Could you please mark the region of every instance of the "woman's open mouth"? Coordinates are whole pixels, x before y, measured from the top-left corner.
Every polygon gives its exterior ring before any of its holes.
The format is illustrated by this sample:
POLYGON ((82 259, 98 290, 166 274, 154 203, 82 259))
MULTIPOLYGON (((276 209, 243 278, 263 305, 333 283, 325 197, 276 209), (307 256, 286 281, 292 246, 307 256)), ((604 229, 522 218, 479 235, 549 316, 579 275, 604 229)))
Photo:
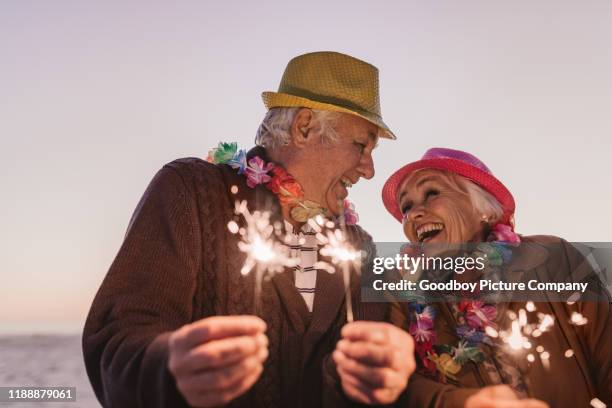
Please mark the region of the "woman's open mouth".
POLYGON ((431 240, 441 232, 444 228, 444 224, 440 223, 427 223, 418 227, 416 230, 418 242, 424 243, 431 240))

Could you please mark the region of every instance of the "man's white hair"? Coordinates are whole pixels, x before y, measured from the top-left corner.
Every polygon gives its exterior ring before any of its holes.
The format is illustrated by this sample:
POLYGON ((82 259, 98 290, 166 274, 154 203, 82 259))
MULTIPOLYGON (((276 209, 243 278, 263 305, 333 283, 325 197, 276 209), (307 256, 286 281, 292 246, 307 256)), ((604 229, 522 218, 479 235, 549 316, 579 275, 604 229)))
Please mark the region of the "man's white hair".
MULTIPOLYGON (((256 144, 270 149, 274 149, 283 146, 289 145, 291 140, 290 127, 300 107, 282 107, 280 108, 273 108, 268 111, 257 131, 255 141, 256 144)), ((340 113, 331 111, 311 109, 313 113, 312 126, 314 132, 322 134, 322 141, 325 143, 331 143, 337 141, 338 136, 334 128, 335 121, 340 117, 340 113)))

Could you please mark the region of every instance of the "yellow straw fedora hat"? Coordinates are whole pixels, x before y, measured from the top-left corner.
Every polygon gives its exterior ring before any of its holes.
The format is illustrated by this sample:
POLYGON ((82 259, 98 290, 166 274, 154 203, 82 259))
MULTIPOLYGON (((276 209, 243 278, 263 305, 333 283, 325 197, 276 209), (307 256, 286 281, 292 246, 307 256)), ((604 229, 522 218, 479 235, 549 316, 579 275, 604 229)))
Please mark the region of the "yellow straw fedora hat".
POLYGON ((300 107, 341 112, 356 115, 365 119, 383 129, 383 136, 390 139, 397 139, 382 119, 380 107, 378 68, 370 64, 345 54, 334 52, 314 52, 295 57, 288 64, 285 70, 277 92, 263 92, 262 96, 265 106, 269 109, 279 107, 300 107))

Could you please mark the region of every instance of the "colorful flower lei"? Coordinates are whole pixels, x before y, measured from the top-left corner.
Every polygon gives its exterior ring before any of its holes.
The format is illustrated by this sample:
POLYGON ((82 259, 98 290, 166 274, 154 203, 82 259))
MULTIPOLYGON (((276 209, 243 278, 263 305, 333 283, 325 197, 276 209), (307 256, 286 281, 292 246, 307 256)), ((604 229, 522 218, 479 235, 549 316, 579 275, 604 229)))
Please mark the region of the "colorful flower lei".
MULTIPOLYGON (((318 215, 326 215, 328 210, 312 200, 305 200, 302 186, 283 167, 271 162, 267 163, 257 155, 247 161, 246 151, 238 148, 237 143, 228 143, 220 142, 217 147, 210 150, 206 161, 216 164, 226 164, 237 170, 239 174, 244 174, 247 179, 247 185, 251 188, 261 184, 274 193, 278 198, 281 206, 290 210, 291 217, 298 222, 305 222, 309 219, 318 215)), ((357 223, 359 219, 353 204, 345 199, 343 205, 345 224, 352 225, 357 223)))
MULTIPOLYGON (((435 330, 435 323, 436 311, 433 306, 419 302, 413 302, 409 303, 408 330, 413 337, 421 371, 425 374, 445 383, 448 378, 455 380, 463 365, 470 361, 477 363, 484 361, 485 357, 483 349, 484 345, 493 346, 493 341, 486 333, 486 327, 496 328, 497 308, 493 305, 477 300, 462 300, 458 303, 450 304, 456 323, 456 334, 459 340, 456 345, 448 344, 436 344, 437 334, 435 330)), ((497 267, 510 261, 512 253, 509 247, 519 243, 521 238, 510 227, 502 224, 498 224, 493 227, 489 237, 488 242, 479 244, 475 251, 475 257, 479 253, 486 256, 488 266, 497 267)))

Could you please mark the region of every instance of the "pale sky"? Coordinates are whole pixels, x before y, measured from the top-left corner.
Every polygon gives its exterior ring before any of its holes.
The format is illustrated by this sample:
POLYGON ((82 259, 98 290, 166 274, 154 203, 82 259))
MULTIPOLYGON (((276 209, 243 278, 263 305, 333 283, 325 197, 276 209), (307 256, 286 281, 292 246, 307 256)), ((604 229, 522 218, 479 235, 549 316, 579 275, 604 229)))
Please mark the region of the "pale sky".
POLYGON ((288 59, 308 51, 331 50, 345 52, 380 68, 382 117, 398 136, 398 141, 382 140, 375 154, 376 177, 353 188, 350 196, 360 214, 361 224, 378 241, 403 241, 400 225, 386 212, 379 198, 383 182, 397 167, 419 158, 429 146, 450 147, 469 151, 482 159, 513 193, 517 202, 517 231, 526 234, 554 234, 572 241, 611 241, 612 192, 608 178, 612 175, 612 3, 605 1, 467 1, 389 1, 297 2, 277 1, 88 2, 3 0, 0 4, 0 186, 2 193, 0 204, 0 331, 71 331, 81 327, 91 301, 119 247, 132 212, 152 176, 165 163, 179 157, 203 156, 218 141, 237 141, 243 148, 251 147, 258 124, 265 112, 259 93, 276 89, 288 59))

